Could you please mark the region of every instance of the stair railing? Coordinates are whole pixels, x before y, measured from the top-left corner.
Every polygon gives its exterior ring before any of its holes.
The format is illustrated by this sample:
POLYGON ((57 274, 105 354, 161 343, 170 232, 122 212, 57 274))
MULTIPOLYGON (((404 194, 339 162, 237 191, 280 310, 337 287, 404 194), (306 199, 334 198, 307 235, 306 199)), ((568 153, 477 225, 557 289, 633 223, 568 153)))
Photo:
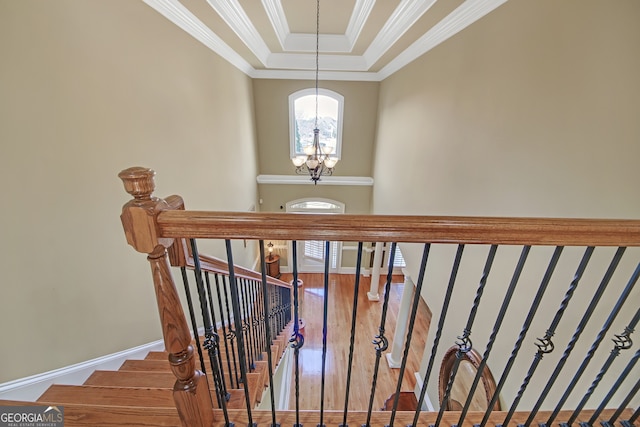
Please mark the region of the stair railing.
MULTIPOLYGON (((179 198, 157 199, 152 196, 154 171, 134 167, 120 173, 127 191, 135 198, 124 206, 122 219, 128 242, 138 251, 149 254, 164 334, 172 368, 177 379, 173 394, 183 425, 209 426, 224 419, 224 425, 269 423, 299 427, 306 423, 347 426, 347 421, 364 425, 456 425, 473 424, 503 426, 559 423, 567 427, 578 421, 582 427, 592 426, 599 421, 606 427, 617 423, 629 427, 637 420, 640 410, 632 408, 640 383, 634 370, 640 350, 631 355, 631 335, 640 320, 640 308, 634 288, 640 277, 640 220, 599 220, 401 216, 309 215, 181 211, 179 198), (248 404, 243 410, 212 409, 206 382, 195 366, 188 328, 169 271, 167 250, 175 239, 222 239, 225 243, 230 284, 237 283, 231 241, 235 239, 258 240, 262 265, 261 283, 266 283, 264 240, 292 240, 293 283, 298 283, 296 240, 325 240, 322 374, 319 410, 303 411, 297 403, 300 395, 298 358, 305 339, 299 327, 299 287, 293 286, 293 333, 291 341, 294 352, 295 404, 294 411, 257 411, 248 404), (389 262, 379 325, 373 340, 375 359, 368 410, 358 412, 347 409, 351 382, 347 379, 344 411, 324 410, 327 347, 328 254, 331 241, 359 242, 354 286, 358 289, 363 242, 391 242, 389 262), (394 254, 398 243, 420 245, 421 256, 392 410, 384 413, 374 409, 381 355, 389 348, 386 333, 394 254), (399 412, 398 403, 422 291, 433 289, 442 290, 442 300, 428 301, 438 322, 430 327, 428 344, 424 350, 422 385, 415 391, 422 405, 437 365, 437 355, 444 353, 442 341, 454 344, 453 361, 441 376, 435 411, 399 412), (495 355, 499 340, 504 355, 505 343, 511 343, 512 353, 503 361, 497 384, 488 397, 486 411, 470 410, 473 397, 495 355), (449 411, 464 360, 477 349, 483 352, 466 395, 454 395, 458 411, 449 411), (621 324, 626 325, 621 333, 612 335, 614 346, 610 356, 595 358, 604 337, 621 324), (536 341, 531 364, 524 344, 531 329, 547 328, 536 341), (477 280, 475 291, 463 290, 469 301, 456 296, 459 288, 470 280, 477 280), (587 350, 579 363, 567 362, 579 343, 587 350), (517 298, 526 309, 514 320, 509 309, 517 298), (502 332, 507 322, 523 324, 514 336, 502 332), (426 272, 439 273, 450 264, 444 280, 431 278, 426 272), (571 311, 579 293, 585 305, 571 311), (567 399, 575 398, 582 394, 581 403, 566 405, 567 399), (471 270, 480 269, 475 279, 467 273, 470 258, 471 270), (524 396, 530 398, 526 408, 521 408, 524 396), (574 326, 576 331, 569 338, 565 332, 574 326), (471 336, 487 334, 485 342, 471 336), (553 352, 556 347, 564 349, 562 355, 553 352), (529 286, 519 285, 524 275, 529 286), (585 370, 592 360, 596 369, 585 370), (601 304, 604 295, 608 295, 606 307, 601 304), (508 386, 516 392, 505 395, 508 386), (531 264, 534 273, 527 276, 531 264), (486 319, 494 319, 492 328, 486 319)), ((240 286, 230 286, 234 319, 241 319, 240 286)), ((354 308, 351 340, 353 344, 357 318, 354 308)), ((244 338, 238 334, 238 351, 244 353, 244 338)), ((354 355, 351 344, 349 358, 349 379, 354 355)), ((269 297, 262 287, 264 307, 268 308, 269 297)))
MULTIPOLYGON (((168 248, 168 255, 172 266, 180 268, 194 337, 201 335, 197 323, 198 312, 194 307, 187 271, 192 269, 196 284, 196 290, 200 303, 200 315, 205 325, 210 325, 209 330, 204 331, 208 354, 208 368, 199 338, 195 340, 200 360, 200 369, 205 374, 211 369, 214 377, 218 378, 216 389, 216 397, 219 409, 231 398, 226 388, 240 389, 243 383, 242 366, 246 366, 247 373, 255 371, 257 361, 263 360, 263 354, 271 355, 270 350, 275 336, 282 332, 291 319, 291 310, 287 303, 290 299, 291 285, 276 278, 265 276, 264 283, 261 273, 238 266, 234 268, 235 282, 231 284, 229 267, 227 262, 215 257, 199 254, 196 258, 197 248, 195 239, 175 239, 174 244, 168 248), (241 319, 236 323, 233 314, 233 305, 230 290, 231 285, 239 290, 241 319), (245 355, 237 349, 237 334, 241 334, 247 350, 245 355), (267 302, 262 299, 266 292, 267 302)), ((179 200, 169 197, 169 202, 183 210, 179 200)))

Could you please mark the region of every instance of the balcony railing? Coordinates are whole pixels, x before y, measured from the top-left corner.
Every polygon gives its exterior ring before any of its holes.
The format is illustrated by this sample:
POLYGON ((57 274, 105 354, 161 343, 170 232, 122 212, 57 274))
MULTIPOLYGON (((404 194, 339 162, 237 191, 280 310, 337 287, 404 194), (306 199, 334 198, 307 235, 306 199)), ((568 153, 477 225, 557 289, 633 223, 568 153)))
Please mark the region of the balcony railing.
MULTIPOLYGON (((149 255, 165 341, 176 382, 174 397, 183 425, 250 424, 393 425, 544 425, 633 425, 639 416, 637 393, 640 383, 636 365, 640 352, 630 338, 640 318, 640 299, 636 284, 640 275, 640 220, 616 220, 324 215, 186 211, 177 195, 163 200, 152 197, 154 172, 143 168, 130 168, 119 174, 133 199, 123 207, 122 219, 127 240, 137 250, 149 255), (378 327, 371 337, 375 354, 368 409, 348 411, 352 367, 354 362, 353 338, 358 332, 357 309, 353 309, 343 411, 325 410, 326 376, 329 265, 325 264, 324 283, 323 336, 319 408, 305 411, 299 407, 299 353, 305 338, 299 327, 300 296, 296 285, 291 288, 289 313, 294 322, 291 343, 294 361, 295 403, 291 411, 256 410, 247 396, 245 409, 226 408, 226 389, 230 384, 247 383, 245 377, 261 350, 269 351, 275 331, 283 325, 272 320, 278 306, 265 273, 244 283, 236 277, 247 272, 234 264, 234 240, 255 241, 262 272, 265 268, 264 241, 325 240, 327 257, 331 241, 358 242, 354 289, 357 296, 364 242, 390 242, 391 253, 378 327), (393 269, 393 253, 400 243, 416 287, 409 314, 398 383, 390 412, 374 408, 380 361, 389 344, 386 328, 393 269), (191 258, 197 284, 213 381, 196 368, 191 336, 170 270, 168 250, 176 260, 175 244, 188 245, 185 258, 191 258), (419 375, 422 383, 415 391, 418 408, 412 411, 399 410, 401 387, 421 297, 426 299, 434 315, 419 375), (224 271, 226 290, 213 293, 208 275, 213 273, 213 265, 202 266, 208 259, 198 256, 196 239, 218 240, 226 255, 224 271), (230 370, 230 358, 223 359, 215 324, 233 328, 237 343, 223 346, 238 353, 239 372, 230 370), (223 301, 229 301, 230 309, 225 313, 223 301), (220 319, 214 319, 216 305, 220 319)), ((298 280, 296 245, 292 243, 293 283, 298 280)), ((193 333, 198 336, 196 320, 192 320, 193 333)))

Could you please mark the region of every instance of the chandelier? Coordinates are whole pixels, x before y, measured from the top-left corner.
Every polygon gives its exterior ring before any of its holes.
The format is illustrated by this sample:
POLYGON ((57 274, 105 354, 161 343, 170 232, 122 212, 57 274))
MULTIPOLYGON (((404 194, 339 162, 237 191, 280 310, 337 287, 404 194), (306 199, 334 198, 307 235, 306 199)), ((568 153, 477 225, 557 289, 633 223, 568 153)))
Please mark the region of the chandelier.
POLYGON ((329 156, 333 149, 329 146, 321 146, 319 140, 320 131, 318 127, 318 97, 319 91, 318 87, 319 73, 319 30, 320 8, 320 0, 317 0, 316 31, 315 96, 315 118, 313 143, 304 149, 305 156, 298 156, 292 159, 297 174, 305 175, 309 175, 316 186, 322 175, 329 176, 333 174, 333 169, 338 161, 338 158, 329 156))

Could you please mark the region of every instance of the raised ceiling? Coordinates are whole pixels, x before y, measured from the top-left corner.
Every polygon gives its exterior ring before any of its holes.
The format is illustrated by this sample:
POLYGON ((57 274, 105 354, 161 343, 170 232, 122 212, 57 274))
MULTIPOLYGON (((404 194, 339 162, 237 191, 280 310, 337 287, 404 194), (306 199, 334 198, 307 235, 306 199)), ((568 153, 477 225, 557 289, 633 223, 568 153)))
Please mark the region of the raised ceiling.
MULTIPOLYGON (((320 16, 319 65, 321 79, 380 81, 506 2, 508 0, 320 0, 320 16)), ((142 0, 146 3, 222 57, 253 78, 313 79, 315 75, 316 23, 316 0, 142 0)))

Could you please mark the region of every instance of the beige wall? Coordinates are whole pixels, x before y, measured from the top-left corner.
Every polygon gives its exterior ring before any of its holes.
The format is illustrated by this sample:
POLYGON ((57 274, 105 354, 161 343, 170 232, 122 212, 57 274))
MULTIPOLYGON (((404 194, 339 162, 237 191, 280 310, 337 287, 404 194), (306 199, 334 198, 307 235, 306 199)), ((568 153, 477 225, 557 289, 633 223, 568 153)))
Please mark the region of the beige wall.
MULTIPOLYGON (((251 80, 142 2, 126 0, 84 1, 0 0, 0 176, 4 188, 1 218, 0 291, 0 383, 89 359, 159 339, 161 335, 147 260, 126 244, 119 218, 121 206, 129 199, 116 173, 132 165, 152 166, 157 172, 157 195, 181 194, 189 208, 247 211, 256 201, 256 159, 251 80), (231 166, 243 161, 243 168, 231 166)), ((254 251, 239 249, 235 259, 246 264, 253 259, 254 251)))
MULTIPOLYGON (((640 145, 640 54, 640 2, 631 0, 611 2, 598 0, 533 1, 512 0, 381 83, 375 162, 374 213, 640 218, 640 200, 638 196, 640 145)), ((445 335, 444 351, 462 331, 487 251, 482 249, 471 256, 474 275, 460 281, 466 300, 455 299, 457 315, 445 335)), ((435 267, 424 295, 437 320, 448 272, 435 267)), ((576 267, 573 261, 567 263, 543 313, 554 313, 576 267)), ((494 287, 508 282, 516 257, 509 262, 491 274, 502 282, 489 281, 492 290, 484 299, 501 302, 504 291, 494 287)), ((515 371, 523 375, 533 355, 533 337, 544 335, 548 316, 526 341, 527 361, 515 371)), ((484 337, 495 319, 495 307, 479 315, 474 333, 484 337)), ((419 249, 402 248, 415 281, 419 259, 419 249)), ((498 369, 513 345, 504 343, 493 352, 491 365, 498 369)), ((557 338, 556 359, 573 329, 567 324, 557 338)), ((622 315, 612 330, 619 334, 637 304, 622 315)), ((583 309, 592 294, 580 292, 572 304, 583 309)), ((514 396, 522 376, 518 375, 503 395, 514 396)), ((522 314, 529 307, 530 295, 516 300, 522 314)), ((555 365, 550 356, 538 376, 548 375, 555 365)), ((513 334, 523 321, 507 320, 507 331, 513 334)), ((605 305, 617 298, 619 288, 606 294, 605 305)), ((601 312, 589 327, 599 328, 605 315, 601 312)), ((539 276, 527 282, 530 289, 540 283, 539 276)), ((638 301, 640 295, 636 289, 628 301, 638 301)), ((566 318, 578 320, 579 310, 566 318)), ((437 397, 435 381, 430 392, 437 397)), ((441 268, 450 270, 450 259, 441 268)), ((541 265, 549 258, 540 254, 541 265)), ((626 281, 621 274, 618 284, 626 281)))
MULTIPOLYGON (((302 89, 315 87, 314 80, 273 80, 255 79, 253 83, 258 146, 259 174, 288 175, 293 174, 295 170, 289 155, 289 123, 288 98, 290 94, 302 89)), ((341 94, 345 97, 342 157, 335 170, 335 176, 372 176, 372 171, 379 82, 354 82, 320 81, 320 87, 332 90, 341 94)), ((323 197, 341 201, 347 205, 347 212, 356 213, 370 213, 371 187, 353 187, 331 186, 321 184, 317 186, 307 185, 260 185, 259 193, 263 202, 261 211, 280 211, 279 207, 289 201, 305 197, 323 197)))

